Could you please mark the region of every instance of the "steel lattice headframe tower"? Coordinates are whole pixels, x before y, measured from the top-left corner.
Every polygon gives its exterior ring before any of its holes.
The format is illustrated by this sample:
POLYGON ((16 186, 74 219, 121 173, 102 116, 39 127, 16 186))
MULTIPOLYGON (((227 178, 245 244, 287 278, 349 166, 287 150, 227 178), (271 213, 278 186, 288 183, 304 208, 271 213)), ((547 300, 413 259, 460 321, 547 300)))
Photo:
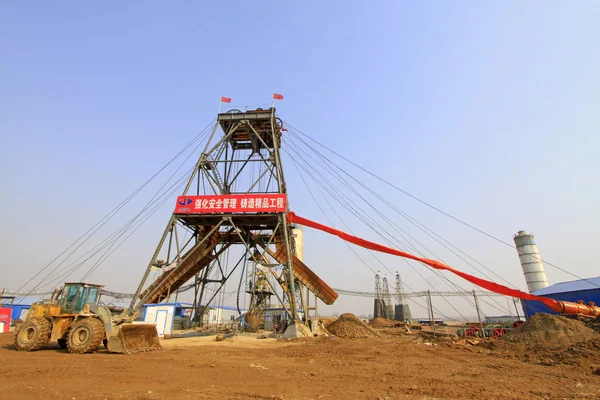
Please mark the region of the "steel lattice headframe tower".
POLYGON ((396 284, 395 282, 396 290, 396 303, 394 313, 394 319, 400 321, 411 320, 412 318, 410 309, 409 305, 404 303, 405 298, 403 294, 403 287, 400 275, 397 271, 396 276, 396 284))
POLYGON ((401 278, 399 273, 397 271, 395 278, 395 283, 396 301, 396 305, 403 304, 403 290, 401 278))
POLYGON ((383 293, 384 297, 385 313, 385 318, 392 320, 394 317, 394 309, 393 305, 391 301, 391 296, 387 279, 387 277, 383 277, 383 293))
MULTIPOLYGON (((306 287, 327 304, 332 304, 338 295, 297 258, 286 214, 289 208, 280 151, 281 139, 281 124, 275 115, 275 108, 242 112, 234 110, 219 114, 214 128, 204 150, 200 156, 162 236, 133 299, 130 310, 141 304, 162 302, 193 277, 196 284, 196 298, 200 306, 207 283, 218 283, 220 290, 236 268, 248 260, 260 265, 267 283, 271 277, 281 288, 281 298, 271 286, 268 291, 275 294, 288 313, 289 325, 304 319, 302 287, 306 287), (225 272, 221 260, 225 251, 235 246, 242 247, 242 256, 230 272, 225 272), (149 275, 154 266, 164 271, 158 279, 146 286, 149 275), (181 244, 179 232, 183 229, 192 233, 190 239, 181 244), (220 271, 220 279, 208 279, 210 271, 220 271), (223 135, 217 139, 219 127, 223 135)), ((212 299, 205 301, 204 306, 209 305, 212 299)))
POLYGON ((385 297, 384 292, 382 287, 380 275, 377 273, 375 276, 375 290, 374 313, 374 318, 380 317, 387 318, 387 311, 385 301, 385 297))

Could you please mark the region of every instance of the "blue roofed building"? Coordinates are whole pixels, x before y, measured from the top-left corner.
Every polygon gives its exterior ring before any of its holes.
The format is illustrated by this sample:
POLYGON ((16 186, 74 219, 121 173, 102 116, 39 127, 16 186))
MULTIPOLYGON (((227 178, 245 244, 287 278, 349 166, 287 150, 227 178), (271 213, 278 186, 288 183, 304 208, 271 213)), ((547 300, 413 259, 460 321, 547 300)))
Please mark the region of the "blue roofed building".
MULTIPOLYGON (((581 300, 586 304, 590 302, 600 305, 600 277, 591 278, 565 282, 555 284, 531 293, 538 296, 548 297, 558 301, 577 302, 581 300)), ((531 317, 536 313, 542 313, 557 314, 538 301, 530 301, 524 300, 523 305, 524 311, 527 318, 531 317)))

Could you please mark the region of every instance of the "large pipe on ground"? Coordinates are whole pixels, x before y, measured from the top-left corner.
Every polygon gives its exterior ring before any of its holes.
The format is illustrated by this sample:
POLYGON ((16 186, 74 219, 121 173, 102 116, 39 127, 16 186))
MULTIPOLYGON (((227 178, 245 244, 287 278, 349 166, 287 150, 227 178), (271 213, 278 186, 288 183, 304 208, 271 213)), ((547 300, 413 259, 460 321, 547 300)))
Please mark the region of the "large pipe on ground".
POLYGON ((546 304, 549 308, 556 312, 561 314, 576 315, 581 315, 591 317, 600 317, 600 307, 596 306, 594 302, 590 302, 586 304, 581 300, 576 303, 561 301, 555 301, 555 303, 551 305, 550 304, 546 304))

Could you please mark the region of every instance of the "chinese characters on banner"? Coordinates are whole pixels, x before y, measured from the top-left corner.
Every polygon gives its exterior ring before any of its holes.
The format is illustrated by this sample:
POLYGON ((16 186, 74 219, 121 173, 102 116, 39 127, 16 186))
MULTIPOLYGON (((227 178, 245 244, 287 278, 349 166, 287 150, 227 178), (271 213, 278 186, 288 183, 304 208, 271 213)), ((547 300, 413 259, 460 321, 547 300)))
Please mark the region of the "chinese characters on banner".
POLYGON ((212 195, 190 196, 178 196, 175 210, 175 214, 196 214, 241 213, 279 213, 286 212, 287 203, 287 194, 244 194, 240 195, 212 195))

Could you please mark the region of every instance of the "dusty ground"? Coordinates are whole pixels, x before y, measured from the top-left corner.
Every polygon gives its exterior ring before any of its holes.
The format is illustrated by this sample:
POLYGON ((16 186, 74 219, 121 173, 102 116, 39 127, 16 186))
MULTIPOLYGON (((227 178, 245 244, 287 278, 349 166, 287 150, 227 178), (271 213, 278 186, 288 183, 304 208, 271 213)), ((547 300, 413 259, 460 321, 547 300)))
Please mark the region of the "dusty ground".
POLYGON ((16 352, 12 344, 12 334, 0 334, 0 398, 7 399, 412 399, 600 399, 600 376, 593 373, 600 365, 598 357, 587 358, 585 363, 573 364, 539 362, 529 357, 507 357, 505 346, 498 350, 481 346, 463 346, 441 341, 427 346, 421 338, 404 336, 391 329, 385 329, 379 338, 353 339, 314 339, 290 342, 239 336, 217 343, 206 337, 164 340, 164 351, 126 356, 102 352, 86 355, 72 355, 53 346, 46 350, 30 353, 16 352))

